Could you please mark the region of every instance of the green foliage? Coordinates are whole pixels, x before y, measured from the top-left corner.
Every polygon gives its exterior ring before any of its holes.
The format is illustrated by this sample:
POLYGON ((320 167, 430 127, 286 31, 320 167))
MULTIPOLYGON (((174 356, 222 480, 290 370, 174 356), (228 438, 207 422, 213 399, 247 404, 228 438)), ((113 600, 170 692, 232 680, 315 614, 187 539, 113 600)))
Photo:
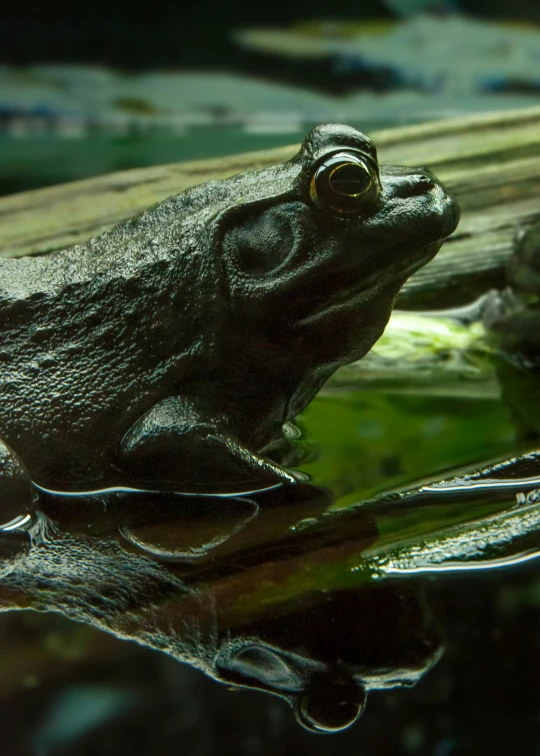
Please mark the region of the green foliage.
POLYGON ((484 462, 497 457, 511 455, 517 447, 508 412, 500 400, 431 396, 366 391, 353 393, 319 396, 308 408, 304 416, 305 425, 319 451, 316 461, 303 465, 302 469, 311 476, 314 483, 331 487, 336 497, 336 507, 347 507, 386 491, 412 484, 428 477, 442 477, 454 468, 484 462))

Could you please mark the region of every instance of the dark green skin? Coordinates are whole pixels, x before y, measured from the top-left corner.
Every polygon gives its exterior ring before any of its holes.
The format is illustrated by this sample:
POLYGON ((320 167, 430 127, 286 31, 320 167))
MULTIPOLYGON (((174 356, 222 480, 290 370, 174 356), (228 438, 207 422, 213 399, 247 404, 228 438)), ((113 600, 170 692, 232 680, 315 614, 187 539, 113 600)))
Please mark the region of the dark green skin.
POLYGON ((397 292, 410 275, 434 256, 443 240, 455 229, 459 215, 456 203, 428 171, 389 166, 381 168, 379 200, 346 217, 314 204, 308 192, 315 165, 325 153, 352 146, 377 160, 374 144, 363 134, 346 126, 326 125, 309 132, 298 155, 287 163, 196 187, 168 199, 82 245, 43 257, 0 260, 0 438, 23 460, 33 480, 44 487, 73 491, 118 484, 207 492, 245 491, 294 480, 288 472, 264 459, 264 448, 281 434, 283 423, 302 411, 337 367, 363 357, 384 330, 397 292))

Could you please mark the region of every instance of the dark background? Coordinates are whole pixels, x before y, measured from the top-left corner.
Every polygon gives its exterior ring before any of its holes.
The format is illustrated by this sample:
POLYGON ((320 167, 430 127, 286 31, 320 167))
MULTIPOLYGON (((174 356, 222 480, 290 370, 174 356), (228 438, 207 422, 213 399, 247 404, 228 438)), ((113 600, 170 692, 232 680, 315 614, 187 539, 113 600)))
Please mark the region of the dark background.
MULTIPOLYGON (((214 157, 299 142, 315 121, 308 119, 286 129, 250 130, 249 124, 237 122, 226 127, 219 117, 228 115, 224 97, 212 107, 216 122, 179 131, 159 131, 159 125, 130 128, 120 135, 101 127, 98 134, 85 129, 75 138, 65 138, 56 128, 54 106, 35 95, 33 107, 20 107, 2 87, 4 65, 10 83, 20 67, 22 93, 39 81, 41 64, 107 67, 119 76, 151 72, 230 74, 241 77, 236 83, 241 90, 248 78, 289 89, 288 102, 295 102, 289 87, 307 89, 319 97, 343 98, 362 93, 394 93, 404 87, 414 95, 414 84, 404 84, 393 66, 365 66, 357 60, 353 64, 331 57, 291 57, 240 46, 233 38, 233 31, 253 27, 287 28, 298 22, 390 20, 405 16, 403 9, 417 7, 420 0, 337 0, 331 3, 320 0, 277 0, 273 2, 163 2, 138 4, 117 0, 104 4, 81 2, 44 3, 37 0, 3 6, 0 27, 0 196, 130 168, 194 159, 214 157), (31 120, 37 110, 39 118, 48 108, 51 122, 43 130, 24 127, 26 134, 21 138, 12 131, 13 119, 31 120)), ((366 110, 361 106, 341 119, 369 133, 380 128, 429 120, 450 113, 460 115, 476 107, 487 109, 520 106, 504 100, 508 83, 504 81, 498 102, 486 107, 481 96, 464 104, 451 96, 431 104, 420 86, 418 104, 366 110)), ((440 0, 437 12, 440 16, 455 11, 471 18, 530 24, 540 21, 539 0, 516 0, 510 4, 501 0, 440 0)), ((511 82, 511 97, 527 96, 540 102, 540 80, 531 75, 525 82, 511 82)), ((316 120, 335 120, 331 103, 316 120)), ((77 94, 77 76, 68 75, 72 95, 77 94)), ((171 102, 171 110, 186 112, 181 101, 171 102)), ((85 109, 83 117, 91 121, 96 114, 85 109)), ((287 112, 276 116, 286 120, 287 112)))
MULTIPOLYGON (((45 3, 35 2, 13 3, 3 9, 0 30, 0 62, 23 64, 35 62, 90 62, 135 69, 164 66, 198 68, 243 67, 245 57, 230 41, 229 32, 236 28, 254 25, 286 26, 296 21, 322 19, 347 20, 394 17, 392 10, 380 0, 336 0, 331 3, 321 0, 273 0, 269 2, 188 2, 134 3, 124 0, 98 5, 88 2, 45 3)), ((483 18, 519 19, 533 21, 540 20, 540 6, 537 0, 516 0, 510 3, 500 0, 461 0, 458 7, 461 12, 483 18)))

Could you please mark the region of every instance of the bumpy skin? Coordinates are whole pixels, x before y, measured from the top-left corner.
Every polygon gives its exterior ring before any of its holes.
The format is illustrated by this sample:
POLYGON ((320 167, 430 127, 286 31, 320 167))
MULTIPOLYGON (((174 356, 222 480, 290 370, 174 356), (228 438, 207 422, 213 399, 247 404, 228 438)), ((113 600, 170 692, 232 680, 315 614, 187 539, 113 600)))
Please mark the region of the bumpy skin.
POLYGON ((356 213, 344 215, 313 201, 309 194, 313 173, 325 155, 339 148, 360 150, 376 167, 376 148, 366 136, 347 126, 326 125, 309 133, 296 157, 285 164, 201 185, 168 199, 82 245, 43 257, 0 261, 0 436, 24 461, 34 481, 46 487, 73 491, 111 484, 153 483, 157 486, 196 491, 248 490, 292 478, 259 454, 280 433, 284 422, 301 412, 337 367, 363 357, 384 330, 397 292, 410 274, 430 259, 458 223, 457 205, 428 171, 397 167, 381 168, 379 196, 356 213))

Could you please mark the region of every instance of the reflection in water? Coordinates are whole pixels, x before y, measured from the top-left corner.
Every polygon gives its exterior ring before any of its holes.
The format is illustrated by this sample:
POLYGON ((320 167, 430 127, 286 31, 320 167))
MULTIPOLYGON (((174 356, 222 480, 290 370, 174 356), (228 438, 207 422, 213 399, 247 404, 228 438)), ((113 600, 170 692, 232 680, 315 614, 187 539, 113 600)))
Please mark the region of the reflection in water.
POLYGON ((115 491, 81 498, 42 494, 29 538, 21 529, 1 534, 0 605, 4 611, 24 608, 55 612, 166 653, 198 668, 220 682, 269 692, 289 702, 299 723, 314 731, 338 731, 352 724, 363 711, 370 690, 412 685, 439 659, 444 644, 423 597, 423 583, 414 577, 442 571, 510 565, 540 549, 540 503, 526 495, 540 473, 539 455, 531 455, 469 475, 464 474, 443 485, 429 485, 371 500, 351 509, 333 510, 330 491, 307 484, 278 488, 243 498, 193 497, 115 491), (515 506, 518 488, 526 503, 515 506))

